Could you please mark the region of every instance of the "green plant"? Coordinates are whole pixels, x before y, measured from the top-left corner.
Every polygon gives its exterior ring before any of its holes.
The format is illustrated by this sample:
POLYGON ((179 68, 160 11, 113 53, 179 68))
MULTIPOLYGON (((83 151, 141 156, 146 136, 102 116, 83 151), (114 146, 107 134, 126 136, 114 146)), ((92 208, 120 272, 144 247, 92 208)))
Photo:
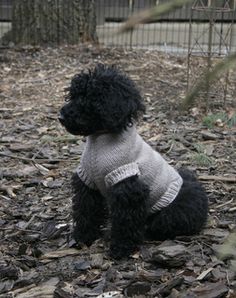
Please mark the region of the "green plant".
POLYGON ((219 258, 224 259, 222 260, 228 259, 232 259, 231 262, 231 269, 235 271, 236 273, 236 232, 232 232, 228 237, 224 243, 218 250, 218 254, 219 258))
POLYGON ((227 121, 228 126, 231 128, 236 126, 236 113, 234 113, 227 121))
POLYGON ((192 155, 191 160, 193 163, 199 166, 205 167, 209 167, 213 165, 213 159, 205 154, 206 153, 196 153, 192 155))
POLYGON ((221 113, 211 114, 210 114, 206 116, 202 119, 203 125, 211 129, 212 128, 214 127, 218 120, 219 120, 223 123, 226 123, 228 119, 228 117, 226 113, 224 112, 219 112, 221 113))
POLYGON ((217 121, 219 121, 224 125, 226 125, 231 128, 235 126, 236 126, 236 113, 229 117, 227 113, 225 112, 221 112, 214 114, 210 114, 204 117, 203 117, 202 121, 204 126, 209 127, 207 128, 212 129, 217 123, 217 121))
POLYGON ((205 167, 209 167, 213 165, 214 163, 214 159, 207 155, 205 152, 206 151, 203 145, 201 144, 195 144, 194 146, 197 152, 192 154, 190 157, 191 162, 196 165, 198 166, 205 167))

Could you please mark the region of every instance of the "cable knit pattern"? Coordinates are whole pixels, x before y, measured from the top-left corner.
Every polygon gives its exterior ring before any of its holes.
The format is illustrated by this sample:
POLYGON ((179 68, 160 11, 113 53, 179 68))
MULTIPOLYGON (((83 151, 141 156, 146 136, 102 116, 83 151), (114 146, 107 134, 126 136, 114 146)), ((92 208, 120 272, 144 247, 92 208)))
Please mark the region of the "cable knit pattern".
POLYGON ((119 134, 102 134, 92 135, 87 138, 85 149, 82 155, 79 167, 77 169, 78 176, 88 187, 99 190, 103 196, 108 197, 108 192, 109 188, 127 178, 136 175, 147 185, 149 186, 150 192, 149 200, 146 202, 150 213, 153 213, 169 205, 174 200, 178 193, 183 182, 177 171, 166 162, 160 154, 152 149, 141 137, 137 132, 134 126, 119 134))

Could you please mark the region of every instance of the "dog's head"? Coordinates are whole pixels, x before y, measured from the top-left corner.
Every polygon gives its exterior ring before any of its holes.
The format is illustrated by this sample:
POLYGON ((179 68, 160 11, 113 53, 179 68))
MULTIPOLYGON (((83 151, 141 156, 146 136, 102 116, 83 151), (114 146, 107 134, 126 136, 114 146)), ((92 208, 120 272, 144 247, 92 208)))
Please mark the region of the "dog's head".
POLYGON ((118 133, 132 124, 145 109, 142 98, 134 83, 130 78, 123 74, 114 66, 106 66, 102 64, 98 64, 95 68, 87 73, 83 72, 74 76, 71 82, 70 87, 66 89, 67 93, 66 98, 67 103, 61 108, 59 119, 62 124, 71 134, 80 135, 89 135, 98 132, 118 133))

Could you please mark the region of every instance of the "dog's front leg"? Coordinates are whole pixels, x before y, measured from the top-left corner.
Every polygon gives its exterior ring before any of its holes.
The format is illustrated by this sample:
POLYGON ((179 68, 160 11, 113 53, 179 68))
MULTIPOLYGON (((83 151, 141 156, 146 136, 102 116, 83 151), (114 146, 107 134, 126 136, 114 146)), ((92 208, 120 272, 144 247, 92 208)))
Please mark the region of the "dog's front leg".
POLYGON ((74 227, 73 236, 77 243, 83 243, 87 245, 91 245, 94 240, 98 239, 101 235, 101 231, 100 227, 106 220, 107 216, 107 212, 106 203, 104 197, 97 191, 91 189, 83 183, 76 173, 72 176, 72 184, 74 195, 72 199, 72 209, 73 221, 74 227))
POLYGON ((144 226, 147 215, 146 200, 149 195, 149 191, 148 187, 141 182, 137 176, 133 176, 122 181, 113 186, 110 191, 111 209, 111 237, 110 254, 113 258, 118 259, 128 256, 136 249, 143 239, 144 226))

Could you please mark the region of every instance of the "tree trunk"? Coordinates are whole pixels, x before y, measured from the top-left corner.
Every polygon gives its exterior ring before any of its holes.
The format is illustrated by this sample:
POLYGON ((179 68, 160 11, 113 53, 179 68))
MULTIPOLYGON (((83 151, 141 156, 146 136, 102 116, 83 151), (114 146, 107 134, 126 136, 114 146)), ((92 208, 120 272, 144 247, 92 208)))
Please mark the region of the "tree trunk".
POLYGON ((96 27, 95 0, 25 0, 14 0, 13 5, 13 14, 12 23, 11 40, 16 44, 23 44, 41 45, 48 44, 75 44, 87 42, 97 42, 96 27))

